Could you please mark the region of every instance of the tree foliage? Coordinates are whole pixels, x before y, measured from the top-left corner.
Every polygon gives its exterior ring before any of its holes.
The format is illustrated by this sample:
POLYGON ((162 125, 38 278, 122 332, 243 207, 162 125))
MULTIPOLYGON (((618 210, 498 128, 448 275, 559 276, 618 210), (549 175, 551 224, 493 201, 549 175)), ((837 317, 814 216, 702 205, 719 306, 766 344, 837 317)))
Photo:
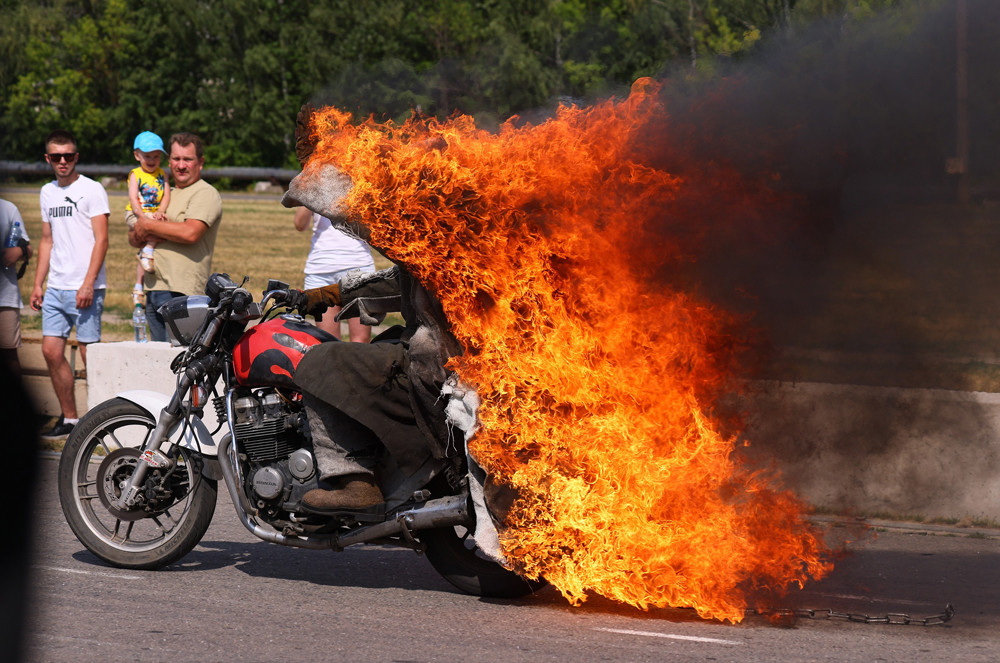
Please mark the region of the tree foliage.
POLYGON ((5 92, 0 103, 0 153, 4 159, 33 160, 40 156, 44 136, 57 126, 76 132, 86 161, 129 163, 133 136, 147 129, 165 135, 181 130, 196 131, 206 139, 208 161, 219 166, 293 166, 293 119, 302 103, 335 104, 360 116, 402 119, 415 110, 442 117, 458 112, 474 115, 486 127, 545 106, 558 99, 585 99, 620 89, 641 76, 656 75, 680 61, 689 70, 710 71, 714 61, 741 57, 754 49, 763 34, 788 29, 794 21, 816 16, 841 16, 848 19, 898 4, 899 0, 386 0, 370 3, 348 0, 199 0, 44 0, 40 2, 0 0, 0 82, 5 92))

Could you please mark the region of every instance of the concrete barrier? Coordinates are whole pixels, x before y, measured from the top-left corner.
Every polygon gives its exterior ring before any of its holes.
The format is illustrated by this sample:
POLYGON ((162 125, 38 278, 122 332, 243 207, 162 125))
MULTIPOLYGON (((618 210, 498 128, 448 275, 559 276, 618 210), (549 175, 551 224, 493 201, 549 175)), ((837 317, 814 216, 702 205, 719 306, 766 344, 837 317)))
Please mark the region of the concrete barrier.
MULTIPOLYGON (((91 409, 122 392, 132 390, 151 390, 170 396, 174 392, 176 376, 170 371, 170 363, 184 348, 175 347, 166 342, 153 342, 141 343, 127 341, 125 342, 99 343, 88 345, 87 378, 87 405, 91 409)), ((210 431, 215 431, 218 421, 210 404, 205 410, 204 422, 210 431)), ((218 441, 227 430, 224 426, 214 437, 218 441)))
POLYGON ((174 389, 175 377, 169 368, 171 361, 183 350, 164 342, 141 343, 127 341, 93 344, 88 347, 88 369, 87 376, 88 408, 92 408, 120 392, 137 389, 147 389, 170 395, 174 389))
POLYGON ((838 512, 882 513, 899 516, 1000 519, 1000 394, 924 389, 909 389, 813 383, 762 383, 745 399, 750 415, 745 435, 751 445, 743 452, 757 461, 775 460, 789 488, 814 505, 838 512))
MULTIPOLYGON (((957 518, 987 518, 1000 522, 1000 394, 920 389, 904 389, 809 383, 766 383, 757 383, 740 404, 749 414, 745 435, 751 446, 739 451, 758 463, 775 463, 782 472, 786 485, 811 504, 838 512, 957 518)), ((88 350, 88 405, 92 407, 127 389, 149 389, 171 394, 175 381, 168 365, 181 350, 165 343, 94 343, 88 350)), ((212 431, 216 426, 213 408, 206 408, 206 423, 212 431)))

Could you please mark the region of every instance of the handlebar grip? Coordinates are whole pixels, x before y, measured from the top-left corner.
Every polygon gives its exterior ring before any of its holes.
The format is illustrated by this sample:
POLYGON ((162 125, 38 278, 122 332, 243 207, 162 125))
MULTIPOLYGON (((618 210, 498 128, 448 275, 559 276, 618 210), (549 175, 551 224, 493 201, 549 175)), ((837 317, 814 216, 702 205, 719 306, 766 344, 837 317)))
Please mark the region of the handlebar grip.
POLYGON ((252 302, 253 300, 252 296, 249 292, 242 288, 237 288, 232 295, 232 307, 234 312, 240 314, 244 313, 252 302))

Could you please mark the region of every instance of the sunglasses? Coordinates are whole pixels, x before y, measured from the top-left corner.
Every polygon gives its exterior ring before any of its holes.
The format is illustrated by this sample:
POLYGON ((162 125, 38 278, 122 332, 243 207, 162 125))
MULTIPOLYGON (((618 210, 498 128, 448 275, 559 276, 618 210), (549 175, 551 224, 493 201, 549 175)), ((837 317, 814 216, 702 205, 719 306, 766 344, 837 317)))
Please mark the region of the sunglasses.
POLYGON ((50 161, 57 162, 64 161, 69 162, 73 161, 76 157, 78 153, 73 152, 69 153, 48 153, 47 156, 50 161))

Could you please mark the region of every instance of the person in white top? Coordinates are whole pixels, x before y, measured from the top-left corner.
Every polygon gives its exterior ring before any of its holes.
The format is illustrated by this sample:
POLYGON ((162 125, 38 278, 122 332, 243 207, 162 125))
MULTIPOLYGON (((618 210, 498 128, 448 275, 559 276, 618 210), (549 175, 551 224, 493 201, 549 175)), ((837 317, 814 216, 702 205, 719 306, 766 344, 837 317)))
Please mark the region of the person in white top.
POLYGON ((22 303, 17 283, 19 274, 18 262, 30 258, 31 252, 28 236, 18 209, 13 203, 0 199, 0 247, 0 294, 0 360, 8 365, 14 374, 20 376, 21 372, 17 351, 21 344, 20 323, 20 311, 22 303), (19 241, 14 241, 14 233, 20 234, 19 241))
POLYGON ((45 157, 57 179, 41 187, 40 200, 42 227, 34 285, 30 299, 31 308, 42 311, 42 350, 62 413, 52 430, 42 433, 45 438, 64 437, 70 433, 77 421, 73 371, 65 357, 65 344, 74 325, 82 362, 86 365, 86 346, 101 339, 101 317, 106 286, 105 259, 108 247, 108 222, 110 211, 107 194, 101 185, 77 171, 78 152, 76 138, 67 131, 57 130, 47 136, 45 157))
MULTIPOLYGON (((303 207, 298 207, 295 213, 294 223, 297 231, 304 231, 311 223, 313 232, 310 251, 304 268, 305 278, 304 289, 310 289, 338 283, 345 276, 352 271, 375 272, 375 266, 368 244, 362 240, 347 234, 332 225, 330 220, 303 207)), ((337 337, 341 338, 340 323, 334 320, 341 307, 334 306, 328 309, 316 323, 317 327, 337 337)), ((362 324, 358 318, 350 318, 348 324, 350 341, 366 343, 371 340, 371 327, 362 324)))

